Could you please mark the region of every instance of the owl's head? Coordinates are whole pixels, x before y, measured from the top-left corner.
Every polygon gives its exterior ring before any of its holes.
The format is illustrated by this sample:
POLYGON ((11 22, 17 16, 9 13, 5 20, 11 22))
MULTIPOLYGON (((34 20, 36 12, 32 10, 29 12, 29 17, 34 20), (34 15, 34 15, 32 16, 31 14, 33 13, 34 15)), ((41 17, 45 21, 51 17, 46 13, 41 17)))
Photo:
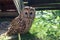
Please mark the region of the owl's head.
POLYGON ((21 13, 21 17, 23 18, 34 19, 35 15, 35 8, 29 6, 25 6, 22 12, 21 13))

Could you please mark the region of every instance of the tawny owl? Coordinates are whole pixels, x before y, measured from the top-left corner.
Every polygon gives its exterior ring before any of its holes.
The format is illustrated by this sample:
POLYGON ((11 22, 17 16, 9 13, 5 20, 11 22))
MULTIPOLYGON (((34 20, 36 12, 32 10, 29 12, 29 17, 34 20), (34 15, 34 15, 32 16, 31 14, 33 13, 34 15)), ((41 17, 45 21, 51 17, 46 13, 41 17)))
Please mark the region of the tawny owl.
POLYGON ((13 20, 9 26, 7 33, 7 35, 10 35, 18 33, 23 34, 28 32, 31 26, 35 16, 35 8, 27 6, 25 7, 24 8, 18 16, 19 17, 17 17, 13 20))

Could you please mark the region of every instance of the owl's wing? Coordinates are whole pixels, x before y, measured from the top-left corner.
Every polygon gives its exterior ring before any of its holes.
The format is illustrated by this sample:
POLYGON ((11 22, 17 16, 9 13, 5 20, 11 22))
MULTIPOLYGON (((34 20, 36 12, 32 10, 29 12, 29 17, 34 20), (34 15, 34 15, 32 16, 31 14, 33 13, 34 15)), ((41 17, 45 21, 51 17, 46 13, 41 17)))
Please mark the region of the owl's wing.
POLYGON ((18 17, 14 19, 9 26, 7 33, 7 35, 11 35, 16 33, 17 32, 16 29, 18 29, 18 25, 19 27, 18 23, 19 19, 18 21, 18 17))

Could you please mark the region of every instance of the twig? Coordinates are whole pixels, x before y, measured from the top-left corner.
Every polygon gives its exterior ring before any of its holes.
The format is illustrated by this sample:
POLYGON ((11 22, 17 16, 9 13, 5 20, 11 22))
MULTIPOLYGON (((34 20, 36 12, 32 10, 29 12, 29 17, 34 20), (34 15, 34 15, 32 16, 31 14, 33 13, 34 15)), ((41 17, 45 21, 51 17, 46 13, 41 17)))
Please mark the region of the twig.
POLYGON ((20 33, 18 33, 18 40, 21 40, 20 33))

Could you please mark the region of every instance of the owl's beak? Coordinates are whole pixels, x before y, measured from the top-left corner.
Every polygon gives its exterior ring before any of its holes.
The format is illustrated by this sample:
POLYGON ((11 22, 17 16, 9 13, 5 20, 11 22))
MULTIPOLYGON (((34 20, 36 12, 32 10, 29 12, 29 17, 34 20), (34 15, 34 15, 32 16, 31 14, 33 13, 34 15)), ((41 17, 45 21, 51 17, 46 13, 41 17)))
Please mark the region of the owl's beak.
POLYGON ((28 20, 30 18, 28 14, 28 20))

